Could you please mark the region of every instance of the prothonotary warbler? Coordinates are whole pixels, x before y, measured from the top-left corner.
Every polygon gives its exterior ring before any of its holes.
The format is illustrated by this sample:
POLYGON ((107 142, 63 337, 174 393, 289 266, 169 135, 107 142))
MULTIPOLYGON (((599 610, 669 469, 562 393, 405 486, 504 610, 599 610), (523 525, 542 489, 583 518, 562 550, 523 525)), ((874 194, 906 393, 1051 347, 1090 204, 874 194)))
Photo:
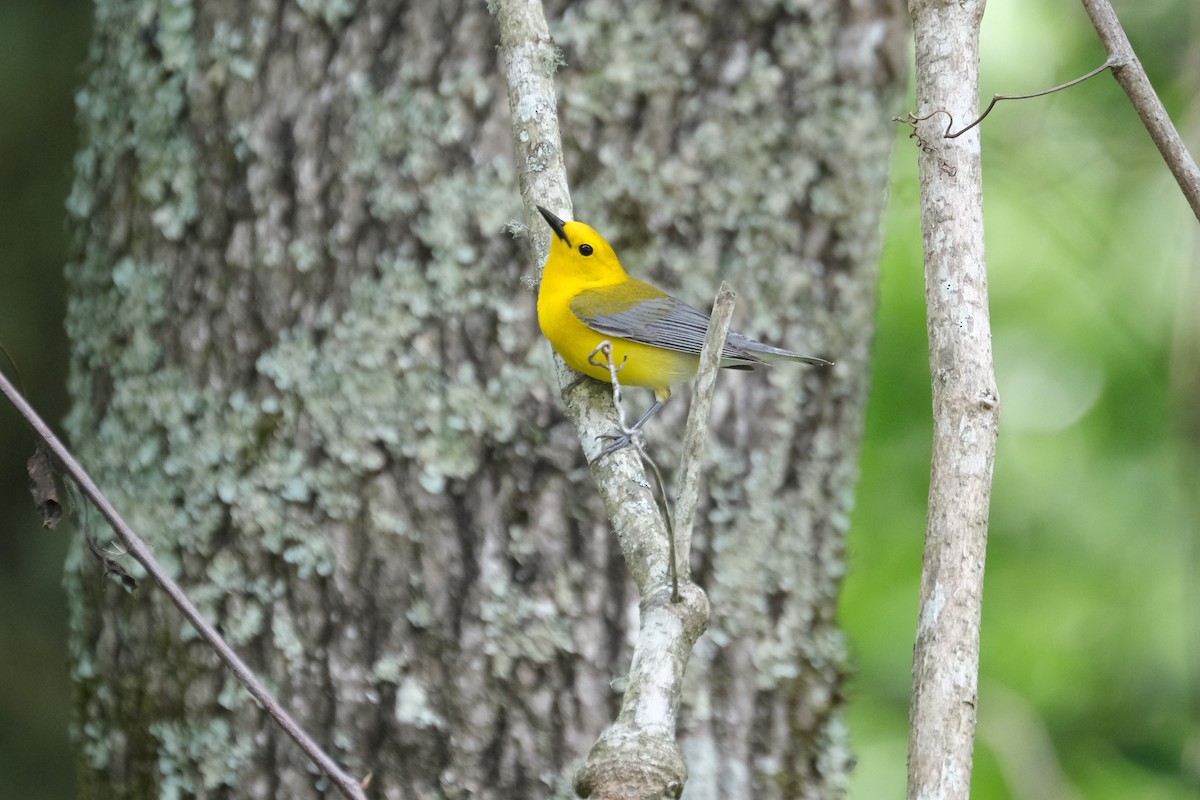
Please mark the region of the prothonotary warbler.
MULTIPOLYGON (((612 375, 602 359, 592 358, 598 347, 606 339, 612 346, 611 360, 620 368, 617 379, 624 385, 650 387, 654 392, 656 402, 630 431, 637 431, 668 400, 673 386, 694 376, 710 317, 650 284, 628 276, 610 245, 591 227, 578 221, 565 221, 542 206, 536 207, 554 232, 538 292, 537 310, 541 330, 567 364, 576 371, 608 383, 612 375)), ((731 330, 723 346, 721 367, 752 370, 773 360, 793 360, 821 366, 833 366, 831 361, 767 345, 731 330)), ((628 443, 629 432, 605 449, 607 453, 628 443)))

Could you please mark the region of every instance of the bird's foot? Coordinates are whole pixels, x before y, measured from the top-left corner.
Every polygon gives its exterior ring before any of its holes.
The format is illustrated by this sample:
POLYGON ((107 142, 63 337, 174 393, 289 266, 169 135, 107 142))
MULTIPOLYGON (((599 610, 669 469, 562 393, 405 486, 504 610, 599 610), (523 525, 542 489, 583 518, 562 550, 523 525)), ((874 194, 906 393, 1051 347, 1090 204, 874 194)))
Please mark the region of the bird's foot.
POLYGON ((593 462, 597 461, 607 455, 632 445, 641 452, 645 444, 645 438, 641 430, 635 427, 608 434, 602 434, 596 437, 599 440, 608 441, 607 445, 598 453, 593 462))

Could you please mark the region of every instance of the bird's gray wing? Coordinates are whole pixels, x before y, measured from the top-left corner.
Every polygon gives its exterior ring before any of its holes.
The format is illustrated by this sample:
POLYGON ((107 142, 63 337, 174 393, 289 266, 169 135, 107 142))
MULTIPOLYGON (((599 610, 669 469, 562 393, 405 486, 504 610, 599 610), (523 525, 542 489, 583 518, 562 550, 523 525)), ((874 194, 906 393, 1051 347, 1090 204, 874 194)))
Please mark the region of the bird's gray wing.
MULTIPOLYGON (((571 303, 572 312, 589 327, 600 333, 671 350, 696 355, 701 352, 709 321, 708 315, 672 297, 666 295, 642 300, 618 310, 612 302, 604 302, 598 293, 586 291, 580 293, 571 303)), ((727 338, 722 353, 723 366, 749 368, 763 361, 746 350, 732 345, 727 338)))

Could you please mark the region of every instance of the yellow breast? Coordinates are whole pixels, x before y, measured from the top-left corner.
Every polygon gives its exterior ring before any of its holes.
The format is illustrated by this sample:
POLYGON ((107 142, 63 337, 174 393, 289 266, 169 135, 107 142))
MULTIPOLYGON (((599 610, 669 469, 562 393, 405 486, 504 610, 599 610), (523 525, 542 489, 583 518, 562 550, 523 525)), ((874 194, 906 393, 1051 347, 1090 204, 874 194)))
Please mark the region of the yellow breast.
MULTIPOLYGON (((603 381, 611 380, 608 367, 589 364, 589 357, 603 341, 609 341, 613 348, 613 360, 620 368, 618 378, 623 385, 640 386, 663 389, 692 377, 698 368, 698 357, 598 333, 579 320, 569 307, 577 292, 573 286, 544 281, 538 299, 538 318, 543 333, 567 364, 577 371, 603 381)), ((604 359, 598 355, 594 359, 602 365, 604 359)))

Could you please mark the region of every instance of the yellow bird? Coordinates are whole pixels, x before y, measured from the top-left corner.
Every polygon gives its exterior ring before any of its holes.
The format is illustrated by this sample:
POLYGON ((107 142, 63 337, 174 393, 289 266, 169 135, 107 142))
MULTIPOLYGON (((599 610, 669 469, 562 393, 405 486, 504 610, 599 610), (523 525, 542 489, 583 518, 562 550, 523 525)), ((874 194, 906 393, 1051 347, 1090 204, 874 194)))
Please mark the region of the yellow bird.
MULTIPOLYGON (((653 285, 627 276, 612 247, 590 226, 577 221, 564 221, 542 206, 536 206, 553 231, 548 259, 544 268, 537 301, 539 327, 561 357, 572 369, 601 381, 611 382, 610 372, 602 358, 591 357, 604 340, 611 342, 613 362, 620 367, 620 384, 653 388, 656 402, 630 430, 637 431, 662 407, 671 394, 671 386, 692 377, 696 372, 710 316, 674 298, 653 285)), ((777 359, 832 367, 831 361, 767 345, 731 331, 725 340, 720 366, 735 369, 752 369, 777 359)), ((603 450, 605 454, 628 443, 630 431, 603 450)))

